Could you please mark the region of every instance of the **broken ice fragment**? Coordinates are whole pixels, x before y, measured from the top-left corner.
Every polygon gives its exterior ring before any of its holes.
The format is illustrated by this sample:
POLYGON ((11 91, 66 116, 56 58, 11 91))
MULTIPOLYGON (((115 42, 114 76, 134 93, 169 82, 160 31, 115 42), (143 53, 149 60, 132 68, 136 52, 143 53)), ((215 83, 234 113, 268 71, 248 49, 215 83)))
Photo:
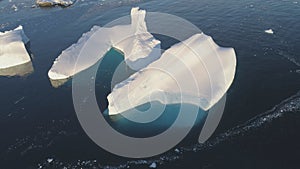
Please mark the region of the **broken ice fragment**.
POLYGON ((267 29, 269 30, 265 30, 265 33, 270 34, 274 34, 274 31, 271 29, 267 29))

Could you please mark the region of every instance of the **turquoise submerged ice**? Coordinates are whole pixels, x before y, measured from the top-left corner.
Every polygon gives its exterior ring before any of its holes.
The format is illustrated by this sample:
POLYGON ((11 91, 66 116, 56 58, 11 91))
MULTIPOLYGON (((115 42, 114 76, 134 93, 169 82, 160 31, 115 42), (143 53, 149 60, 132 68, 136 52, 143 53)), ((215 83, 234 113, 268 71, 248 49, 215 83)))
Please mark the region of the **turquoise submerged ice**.
POLYGON ((147 30, 145 19, 146 11, 136 8, 132 8, 131 13, 131 25, 120 25, 108 28, 104 27, 95 26, 88 32, 81 37, 78 42, 62 52, 60 56, 55 60, 53 65, 47 74, 51 80, 60 80, 69 78, 82 71, 89 68, 103 58, 108 51, 113 47, 123 52, 124 54, 124 59, 128 66, 134 70, 139 70, 147 66, 147 65, 160 57, 160 41, 156 40, 147 30), (79 58, 83 48, 84 48, 86 53, 80 58, 79 58))

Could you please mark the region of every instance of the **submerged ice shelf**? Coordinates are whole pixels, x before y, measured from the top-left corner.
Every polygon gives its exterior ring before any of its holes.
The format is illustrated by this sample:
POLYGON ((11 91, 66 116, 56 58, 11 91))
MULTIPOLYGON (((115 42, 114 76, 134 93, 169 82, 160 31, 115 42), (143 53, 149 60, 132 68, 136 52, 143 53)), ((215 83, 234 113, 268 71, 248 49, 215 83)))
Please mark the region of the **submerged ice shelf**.
POLYGON ((203 34, 196 34, 188 39, 173 46, 162 54, 161 58, 150 64, 145 68, 134 74, 126 80, 115 86, 112 92, 108 97, 109 105, 108 107, 110 115, 118 114, 151 101, 158 101, 164 104, 175 104, 184 103, 196 105, 205 110, 209 109, 220 100, 227 91, 233 81, 236 67, 236 58, 234 49, 230 48, 223 48, 214 43, 211 37, 203 34))
POLYGON ((113 47, 123 52, 124 54, 124 59, 128 66, 134 70, 139 70, 145 67, 150 63, 159 58, 161 54, 160 49, 160 41, 156 40, 147 30, 145 19, 146 11, 138 8, 132 8, 131 13, 131 25, 120 25, 108 28, 104 27, 95 26, 88 32, 83 35, 76 44, 74 44, 62 52, 60 56, 55 60, 53 65, 47 74, 51 80, 60 80, 67 79, 84 70, 89 68, 103 58, 106 53, 113 47), (85 51, 82 50, 85 46, 85 51))
POLYGON ((25 47, 25 46, 29 41, 29 40, 25 34, 21 25, 13 30, 8 31, 4 32, 0 32, 0 75, 15 75, 19 74, 18 72, 23 75, 23 69, 27 72, 32 70, 31 59, 25 47))

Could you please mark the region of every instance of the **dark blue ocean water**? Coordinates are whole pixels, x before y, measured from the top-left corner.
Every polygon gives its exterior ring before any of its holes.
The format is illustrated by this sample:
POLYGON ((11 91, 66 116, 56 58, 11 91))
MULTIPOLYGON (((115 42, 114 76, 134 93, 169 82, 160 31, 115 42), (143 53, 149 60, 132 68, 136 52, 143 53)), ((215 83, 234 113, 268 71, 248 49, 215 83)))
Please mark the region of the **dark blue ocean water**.
MULTIPOLYGON (((63 168, 102 168, 106 166, 124 168, 147 168, 152 162, 156 162, 159 168, 270 168, 299 168, 300 153, 299 116, 299 94, 295 94, 300 90, 300 2, 296 0, 269 0, 265 1, 255 0, 180 0, 176 1, 166 0, 159 0, 141 1, 137 0, 105 1, 78 1, 72 6, 68 8, 32 8, 33 0, 0 0, 0 32, 11 29, 23 24, 26 35, 30 38, 30 50, 32 54, 34 70, 33 74, 23 77, 0 77, 0 168, 8 169, 13 168, 63 168), (188 20, 197 26, 206 34, 211 35, 219 45, 234 47, 237 55, 238 64, 235 80, 228 93, 225 111, 220 124, 214 136, 204 145, 196 145, 198 130, 206 116, 204 112, 199 112, 198 126, 191 133, 188 138, 176 147, 180 152, 171 151, 153 158, 144 160, 127 159, 115 156, 101 149, 91 141, 81 128, 76 116, 72 100, 72 90, 70 81, 60 88, 53 88, 48 78, 47 73, 56 57, 65 49, 75 42, 94 25, 102 25, 127 14, 134 5, 153 12, 163 12, 179 16, 188 20), (265 34, 266 29, 273 29, 275 34, 265 34), (54 159, 50 164, 46 159, 54 159), (13 4, 19 9, 14 11, 13 4)), ((106 104, 104 99, 109 92, 103 88, 106 84, 100 81, 97 86, 99 106, 105 108, 106 104)), ((162 38, 163 48, 169 47, 175 42, 166 38, 162 38)), ((174 116, 164 116, 158 124, 174 121, 174 116)), ((112 51, 112 55, 121 63, 122 58, 119 53, 112 51)), ((100 76, 109 79, 111 74, 100 71, 100 76)), ((114 123, 121 130, 126 122, 121 120, 121 123, 114 123)), ((154 127, 154 132, 160 132, 162 128, 154 127)), ((139 129, 131 134, 139 134, 139 129)))

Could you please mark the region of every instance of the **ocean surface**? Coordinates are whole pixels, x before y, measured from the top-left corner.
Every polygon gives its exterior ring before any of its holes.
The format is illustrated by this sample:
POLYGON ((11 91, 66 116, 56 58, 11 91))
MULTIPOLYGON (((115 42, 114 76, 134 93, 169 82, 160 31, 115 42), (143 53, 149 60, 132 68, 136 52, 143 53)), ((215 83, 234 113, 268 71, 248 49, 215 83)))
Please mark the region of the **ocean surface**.
MULTIPOLYGON (((147 168, 154 163, 160 168, 171 169, 193 168, 198 169, 250 169, 281 168, 298 169, 300 165, 300 24, 300 0, 294 0, 170 0, 85 0, 77 1, 71 6, 67 8, 56 7, 50 8, 39 8, 34 5, 34 0, 0 0, 0 31, 6 31, 22 25, 26 34, 30 40, 29 50, 31 54, 34 71, 26 76, 19 77, 0 76, 0 169, 20 169, 43 168, 48 169, 79 168, 147 168), (72 95, 72 85, 70 81, 58 88, 54 88, 47 77, 47 73, 56 57, 65 49, 78 40, 82 34, 90 30, 92 26, 97 25, 102 26, 122 16, 128 15, 131 8, 137 6, 151 12, 162 12, 172 14, 183 18, 193 23, 206 34, 211 36, 219 45, 234 48, 236 52, 238 64, 235 79, 227 94, 227 100, 224 115, 214 135, 204 144, 197 143, 197 137, 206 117, 206 112, 199 111, 196 125, 185 139, 170 151, 152 158, 142 159, 133 159, 123 158, 112 154, 98 147, 85 133, 79 123, 73 106, 72 95), (272 29, 274 34, 265 33, 267 29, 272 29)), ((143 127, 139 127, 121 118, 112 119, 106 116, 107 120, 120 132, 137 137, 145 137, 162 132, 176 119, 176 105, 167 109, 166 113, 153 123, 143 127)), ((122 55, 112 49, 107 55, 105 63, 117 65, 110 66, 104 66, 98 71, 96 83, 96 93, 100 108, 105 110, 107 106, 106 96, 110 91, 109 87, 113 69, 122 61, 122 55)), ((174 40, 156 35, 165 49, 174 44, 174 40)), ((128 70, 125 65, 124 70, 128 70)))

